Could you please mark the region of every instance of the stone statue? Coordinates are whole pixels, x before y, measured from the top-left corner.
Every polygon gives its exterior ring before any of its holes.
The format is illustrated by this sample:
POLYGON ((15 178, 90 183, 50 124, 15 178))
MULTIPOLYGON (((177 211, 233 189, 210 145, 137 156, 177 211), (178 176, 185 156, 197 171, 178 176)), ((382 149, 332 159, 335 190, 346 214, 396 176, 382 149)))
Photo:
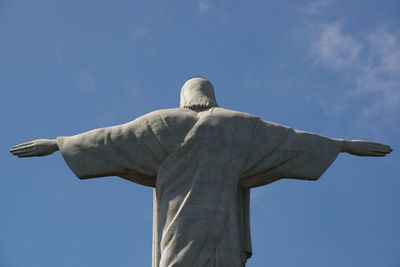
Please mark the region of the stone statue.
POLYGON ((126 124, 98 129, 72 136, 59 137, 54 140, 40 139, 13 146, 10 151, 17 157, 47 156, 59 150, 72 171, 81 179, 109 176, 118 176, 143 185, 154 187, 153 267, 187 267, 191 266, 236 267, 243 267, 252 254, 249 217, 250 188, 268 184, 283 178, 310 180, 317 180, 335 159, 340 152, 345 152, 359 156, 384 156, 393 150, 388 145, 358 140, 351 141, 324 137, 262 120, 249 114, 220 108, 216 101, 212 84, 207 79, 198 77, 189 80, 182 86, 180 108, 154 111, 126 124))

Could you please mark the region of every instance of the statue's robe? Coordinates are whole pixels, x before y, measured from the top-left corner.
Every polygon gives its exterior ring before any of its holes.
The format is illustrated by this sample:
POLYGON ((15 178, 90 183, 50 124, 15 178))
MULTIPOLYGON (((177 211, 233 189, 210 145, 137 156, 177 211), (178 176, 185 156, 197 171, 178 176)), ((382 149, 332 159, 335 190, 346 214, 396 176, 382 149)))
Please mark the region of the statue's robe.
POLYGON ((152 112, 126 124, 99 129, 68 137, 61 137, 57 139, 60 150, 67 164, 78 177, 82 179, 107 176, 119 176, 143 185, 155 187, 154 206, 153 253, 153 267, 177 267, 202 266, 237 267, 244 266, 247 259, 252 254, 250 235, 249 212, 249 188, 267 184, 282 178, 292 178, 314 180, 321 176, 342 149, 343 141, 319 136, 265 121, 248 114, 219 108, 212 108, 202 112, 197 112, 187 109, 178 108, 152 112))

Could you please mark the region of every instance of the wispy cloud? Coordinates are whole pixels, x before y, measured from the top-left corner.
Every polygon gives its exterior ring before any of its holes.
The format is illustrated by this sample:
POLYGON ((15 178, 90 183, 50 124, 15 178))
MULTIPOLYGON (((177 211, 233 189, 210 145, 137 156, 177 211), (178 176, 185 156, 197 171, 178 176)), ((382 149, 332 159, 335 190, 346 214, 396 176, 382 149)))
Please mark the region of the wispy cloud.
POLYGON ((156 34, 164 30, 165 24, 170 19, 169 15, 165 13, 163 9, 160 10, 156 10, 145 19, 140 21, 136 21, 129 25, 128 32, 128 37, 136 49, 141 49, 147 53, 153 56, 157 54, 161 34, 156 34))
POLYGON ((199 15, 205 15, 205 14, 213 16, 218 20, 223 28, 227 26, 229 21, 229 14, 227 10, 227 2, 223 0, 217 0, 213 1, 209 0, 197 0, 195 3, 195 9, 199 15))
POLYGON ((355 64, 359 57, 361 46, 353 37, 349 35, 345 35, 342 31, 342 23, 340 22, 330 24, 321 26, 315 40, 311 43, 311 52, 315 59, 324 64, 328 66, 333 68, 338 69, 345 67, 351 67, 355 64))
POLYGON ((92 69, 84 69, 79 73, 78 82, 78 89, 82 91, 90 92, 92 93, 97 91, 95 74, 94 73, 92 69))
POLYGON ((61 64, 65 58, 67 51, 68 50, 66 45, 62 42, 60 42, 55 48, 54 52, 56 60, 58 64, 61 64))
POLYGON ((148 27, 147 27, 143 25, 137 25, 137 26, 133 28, 130 32, 130 36, 133 42, 142 41, 150 41, 151 39, 151 33, 148 27))
POLYGON ((198 13, 204 13, 210 10, 211 6, 211 3, 207 0, 198 0, 197 3, 197 9, 198 13))
POLYGON ((332 0, 318 0, 320 1, 311 2, 304 6, 302 10, 306 13, 311 14, 319 14, 323 11, 328 7, 329 7, 332 2, 332 0))
POLYGON ((368 107, 364 107, 361 111, 362 119, 365 120, 377 119, 393 125, 394 129, 400 132, 400 78, 400 36, 385 29, 380 29, 371 33, 366 37, 367 41, 367 58, 360 61, 363 63, 357 71, 357 75, 355 78, 357 93, 371 95, 373 99, 368 107))
POLYGON ((137 82, 129 79, 124 79, 122 82, 122 87, 123 87, 126 94, 130 97, 135 97, 135 98, 139 97, 142 92, 145 91, 141 85, 137 82))
POLYGON ((321 26, 320 30, 310 47, 312 56, 317 63, 336 71, 350 83, 353 85, 353 89, 346 95, 351 96, 366 96, 370 98, 367 105, 362 108, 360 114, 362 119, 377 119, 381 117, 395 116, 400 115, 400 50, 399 35, 384 28, 372 31, 366 34, 358 35, 345 34, 342 29, 342 23, 336 22, 331 24, 321 26))
POLYGON ((319 18, 315 16, 309 16, 310 10, 317 12, 317 7, 326 6, 325 1, 319 1, 305 9, 303 13, 306 19, 307 28, 311 29, 308 35, 309 49, 311 58, 316 65, 336 73, 339 79, 347 85, 346 90, 337 90, 341 96, 336 99, 316 99, 329 113, 333 110, 340 113, 353 108, 357 114, 357 119, 360 124, 369 126, 368 130, 377 133, 382 124, 396 132, 400 132, 399 118, 400 114, 400 32, 383 25, 373 29, 363 29, 363 33, 346 31, 346 24, 343 19, 328 23, 320 23, 319 18), (352 107, 354 100, 358 103, 358 107, 352 107))

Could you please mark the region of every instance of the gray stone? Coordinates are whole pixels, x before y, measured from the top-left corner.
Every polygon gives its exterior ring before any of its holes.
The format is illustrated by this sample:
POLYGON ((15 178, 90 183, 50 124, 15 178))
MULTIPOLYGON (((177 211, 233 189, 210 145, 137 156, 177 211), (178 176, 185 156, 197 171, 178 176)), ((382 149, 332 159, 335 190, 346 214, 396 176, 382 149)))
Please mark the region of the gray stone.
POLYGON ((60 150, 66 162, 76 176, 82 179, 109 176, 117 176, 154 188, 153 267, 224 266, 236 267, 245 266, 246 260, 252 255, 249 214, 250 188, 265 185, 283 178, 310 180, 317 180, 335 159, 341 151, 360 156, 384 156, 393 150, 387 145, 358 140, 349 141, 321 136, 297 130, 260 119, 250 114, 219 108, 216 101, 213 86, 206 78, 192 78, 182 86, 180 108, 160 110, 152 112, 126 124, 98 129, 72 136, 60 137, 54 140, 40 139, 11 147, 11 152, 18 157, 44 156, 60 150))

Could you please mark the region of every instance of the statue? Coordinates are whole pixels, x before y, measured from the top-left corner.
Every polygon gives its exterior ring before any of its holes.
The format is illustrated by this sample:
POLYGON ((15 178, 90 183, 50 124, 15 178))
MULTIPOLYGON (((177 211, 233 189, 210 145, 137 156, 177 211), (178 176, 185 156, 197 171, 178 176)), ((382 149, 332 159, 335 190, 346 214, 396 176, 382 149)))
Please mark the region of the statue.
POLYGON ((10 151, 17 157, 47 156, 59 150, 72 171, 81 179, 109 176, 118 176, 143 185, 154 187, 153 248, 153 267, 226 266, 235 267, 243 267, 252 254, 249 215, 250 188, 265 185, 283 178, 310 180, 317 180, 341 152, 346 152, 354 155, 382 157, 391 152, 390 146, 382 144, 358 140, 349 141, 341 139, 329 138, 297 130, 263 120, 249 114, 220 108, 216 101, 212 84, 207 79, 198 77, 189 80, 182 86, 180 108, 160 110, 152 112, 125 124, 93 130, 72 136, 59 137, 54 140, 40 139, 13 146, 10 151))

